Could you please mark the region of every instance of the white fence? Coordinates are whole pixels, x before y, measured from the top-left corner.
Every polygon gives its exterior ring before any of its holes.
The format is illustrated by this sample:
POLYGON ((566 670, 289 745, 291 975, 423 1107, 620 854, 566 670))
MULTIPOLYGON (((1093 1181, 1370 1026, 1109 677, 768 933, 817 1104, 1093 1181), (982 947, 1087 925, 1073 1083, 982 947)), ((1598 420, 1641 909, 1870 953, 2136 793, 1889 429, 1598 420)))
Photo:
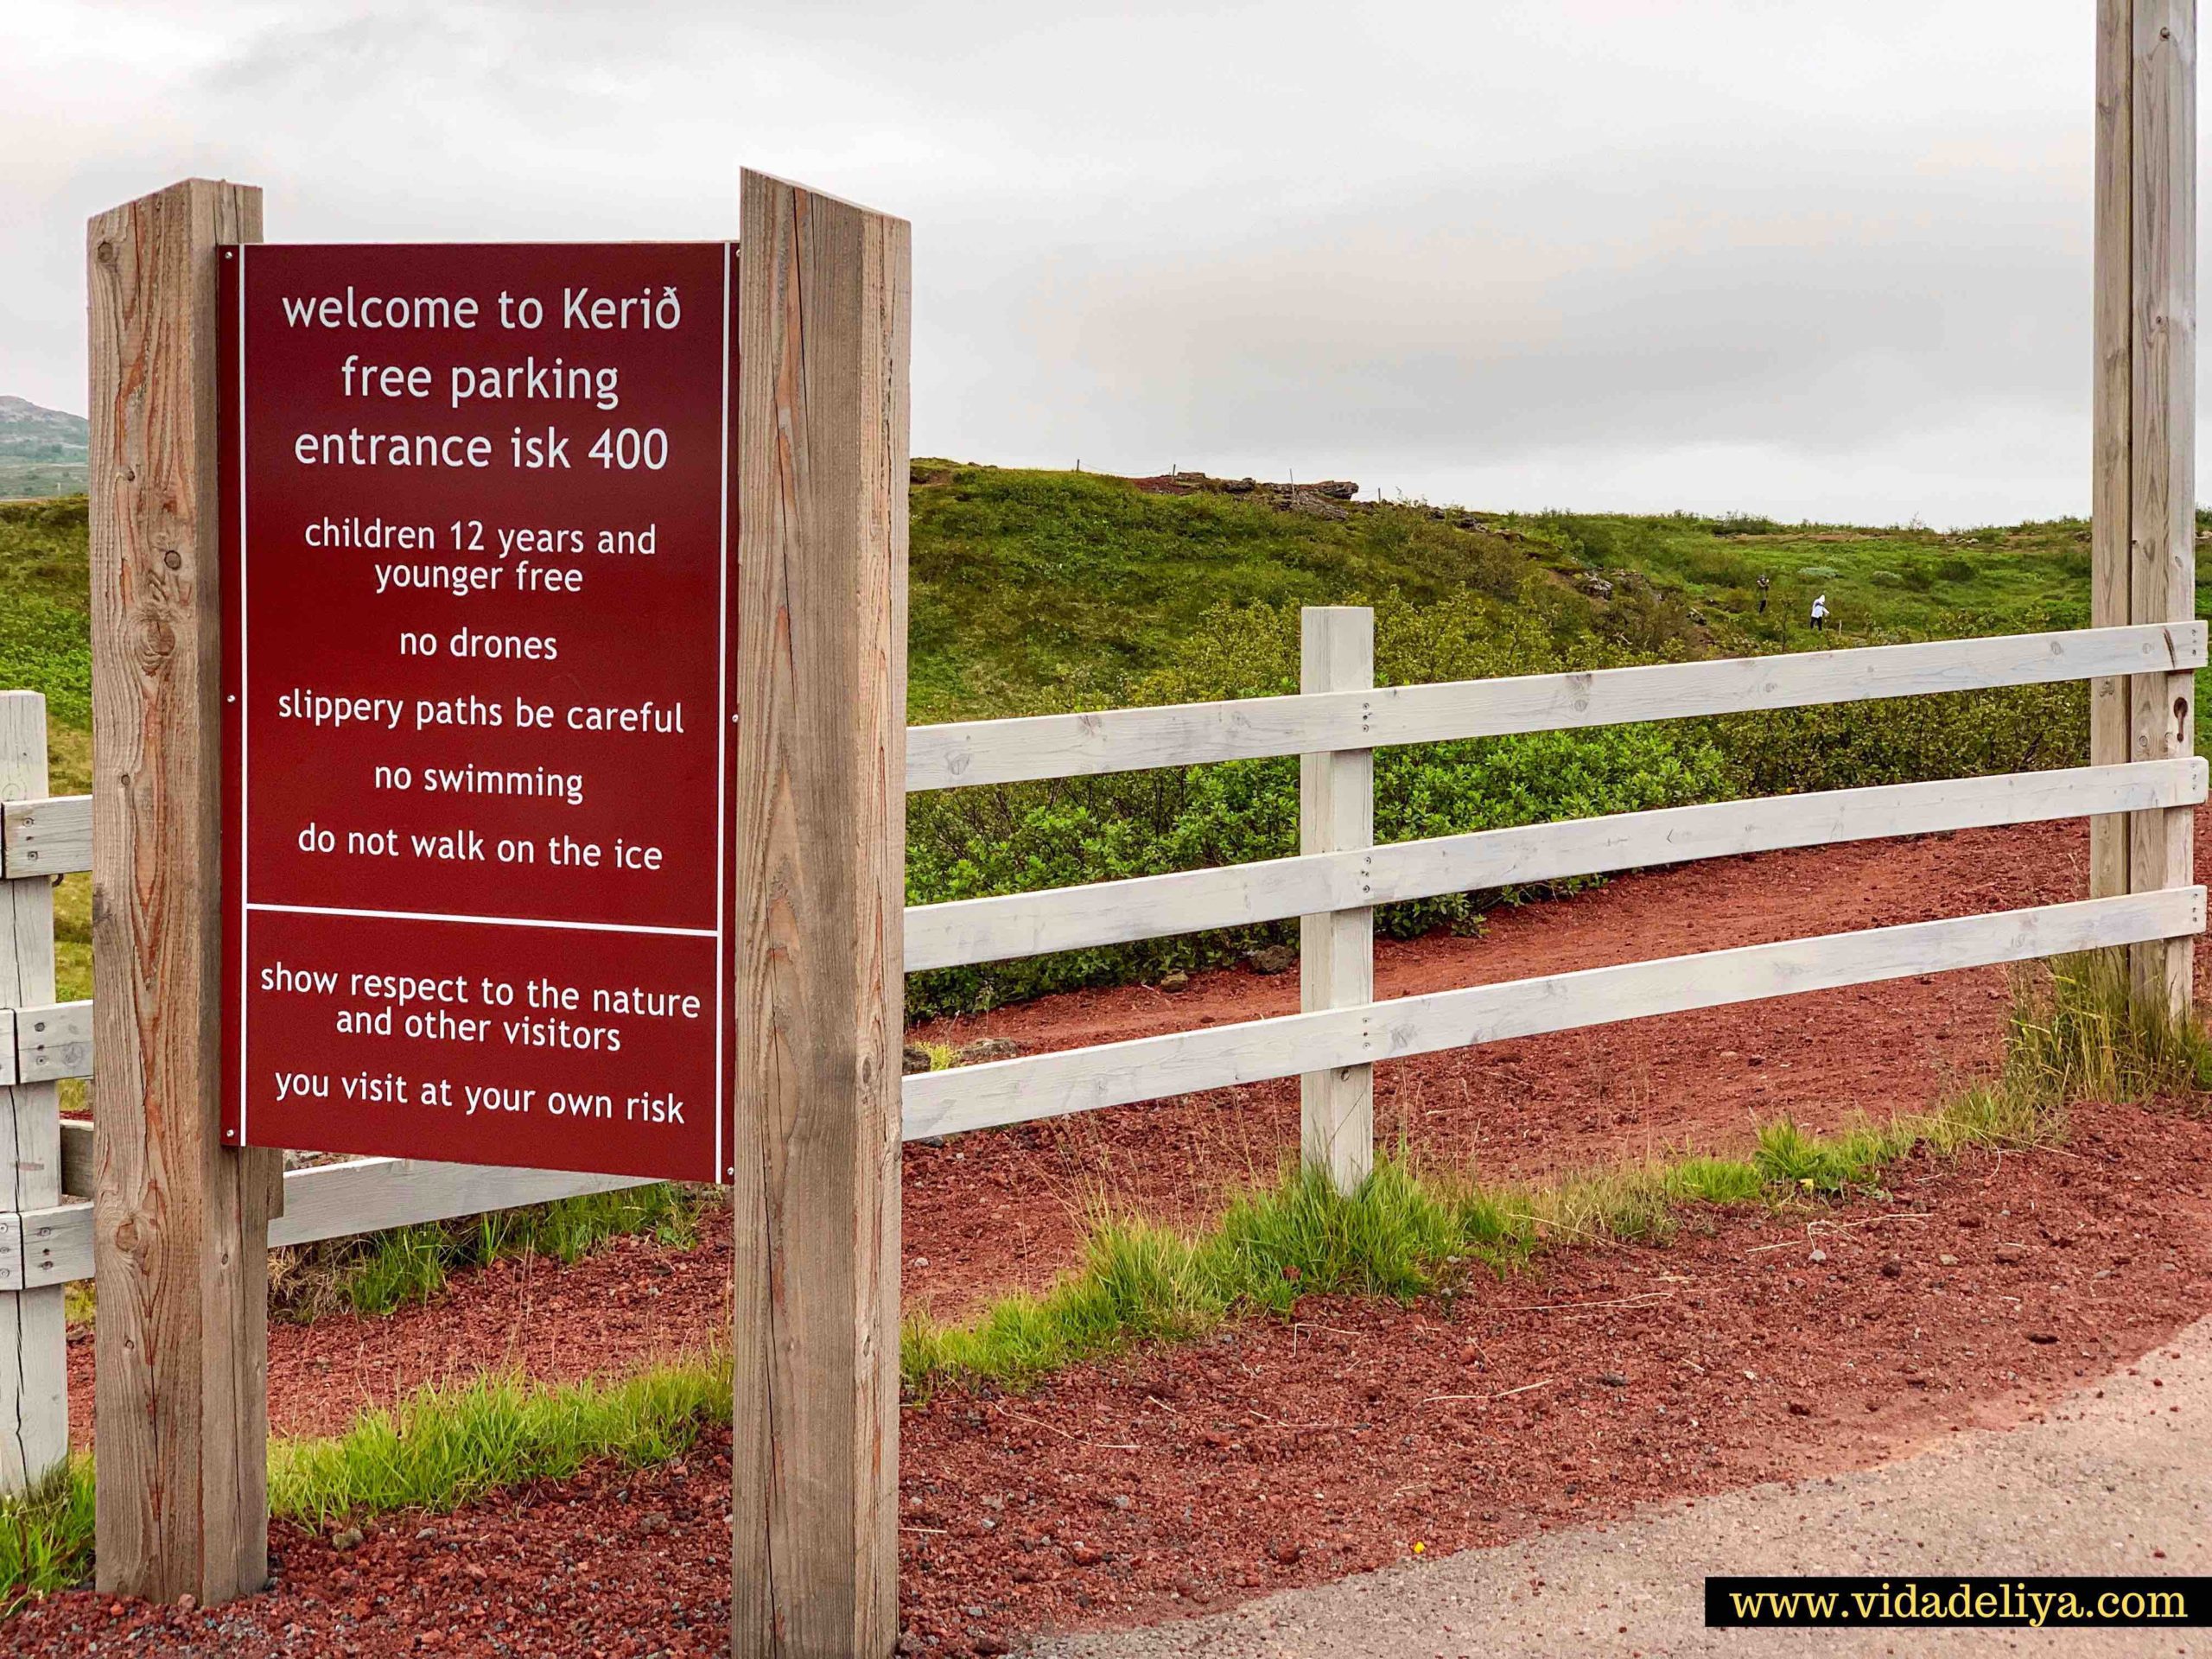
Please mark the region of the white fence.
MULTIPOLYGON (((1368 1167, 1372 1063, 1510 1037, 1891 978, 2194 935, 2204 928, 2203 888, 2186 887, 1649 961, 1373 1002, 1370 914, 1379 903, 1744 853, 2074 817, 2190 808, 2206 798, 2205 763, 2183 758, 1683 807, 1371 847, 1371 751, 1377 747, 2044 683, 2190 671, 2204 665, 2203 623, 2136 626, 1395 688, 1368 689, 1371 614, 1338 608, 1308 613, 1305 692, 1290 696, 915 728, 908 734, 909 791, 1292 754, 1304 756, 1301 855, 1276 861, 908 909, 905 966, 938 968, 1291 918, 1305 918, 1304 1013, 915 1076, 905 1080, 904 1135, 912 1140, 1285 1076, 1306 1075, 1306 1154, 1349 1185, 1368 1167)), ((92 1073, 90 1003, 35 1002, 0 1013, 0 1081, 14 1107, 19 1178, 0 1219, 0 1332, 22 1364, 0 1366, 0 1440, 14 1416, 15 1444, 0 1455, 0 1490, 49 1463, 66 1442, 58 1308, 34 1299, 93 1273, 90 1128, 60 1132, 59 1198, 21 1179, 54 1113, 53 1083, 92 1073)), ((632 1179, 368 1159, 289 1172, 270 1243, 293 1244, 637 1185, 632 1179)), ((8 801, 0 863, 23 936, 26 903, 51 904, 33 880, 90 868, 90 803, 80 796, 8 801)), ((10 747, 30 749, 27 721, 17 719, 10 747)), ((35 721, 42 774, 43 702, 35 721)))

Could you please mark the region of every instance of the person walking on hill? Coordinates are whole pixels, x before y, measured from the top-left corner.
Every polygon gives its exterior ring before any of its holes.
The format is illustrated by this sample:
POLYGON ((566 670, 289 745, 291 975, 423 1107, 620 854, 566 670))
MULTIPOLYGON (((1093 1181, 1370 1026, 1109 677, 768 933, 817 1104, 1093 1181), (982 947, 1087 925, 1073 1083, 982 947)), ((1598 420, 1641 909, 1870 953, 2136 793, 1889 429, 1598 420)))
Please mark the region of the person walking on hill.
POLYGON ((1769 601, 1771 579, 1770 575, 1762 575, 1757 578, 1757 614, 1764 615, 1766 612, 1769 601))
POLYGON ((1815 632, 1822 632, 1828 615, 1828 609, 1824 592, 1815 598, 1812 604, 1810 616, 1811 627, 1815 632))

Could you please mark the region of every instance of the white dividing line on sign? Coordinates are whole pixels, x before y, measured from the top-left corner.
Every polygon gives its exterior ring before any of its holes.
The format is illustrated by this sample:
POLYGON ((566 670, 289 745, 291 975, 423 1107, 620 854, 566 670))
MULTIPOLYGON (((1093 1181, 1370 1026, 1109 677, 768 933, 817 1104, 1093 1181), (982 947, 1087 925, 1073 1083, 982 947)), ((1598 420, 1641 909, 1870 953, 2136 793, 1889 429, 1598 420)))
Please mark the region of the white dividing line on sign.
POLYGON ((714 1074, 714 1167, 718 1180, 734 1179, 734 1167, 725 1164, 723 1127, 727 1114, 724 1033, 728 1023, 724 929, 727 916, 726 880, 730 855, 727 833, 728 699, 729 454, 731 441, 729 423, 731 302, 731 264, 738 256, 735 245, 724 244, 721 258, 722 307, 720 454, 721 520, 718 589, 717 747, 715 816, 715 1001, 714 1074))
POLYGON ((448 922, 546 929, 719 938, 719 929, 680 927, 419 912, 255 902, 245 905, 246 911, 255 912, 448 922))
MULTIPOLYGON (((238 548, 239 689, 239 825, 248 823, 249 772, 248 722, 251 705, 247 620, 250 600, 246 580, 248 532, 246 483, 249 443, 245 429, 246 404, 245 341, 247 261, 245 244, 237 247, 237 296, 238 510, 238 548)), ((240 1147, 251 1145, 248 1122, 249 1096, 246 1065, 251 950, 247 904, 250 838, 239 838, 239 891, 241 907, 238 927, 239 982, 238 1024, 239 1090, 238 1141, 240 1147)))

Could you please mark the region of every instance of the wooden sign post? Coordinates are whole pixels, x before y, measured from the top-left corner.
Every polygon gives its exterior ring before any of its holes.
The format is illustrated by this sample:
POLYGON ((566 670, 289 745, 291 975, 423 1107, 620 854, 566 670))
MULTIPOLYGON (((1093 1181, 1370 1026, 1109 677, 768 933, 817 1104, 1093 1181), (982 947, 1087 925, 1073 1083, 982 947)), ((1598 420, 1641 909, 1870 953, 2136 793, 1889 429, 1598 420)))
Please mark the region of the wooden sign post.
MULTIPOLYGON (((897 1637, 896 1509, 904 870, 909 235, 906 223, 748 172, 743 181, 734 408, 690 422, 714 442, 669 443, 664 485, 632 493, 655 528, 660 584, 697 578, 639 672, 671 672, 682 625, 720 626, 714 526, 737 514, 735 699, 715 692, 714 663, 677 691, 700 756, 729 751, 727 861, 715 829, 682 878, 606 896, 572 876, 508 899, 529 923, 308 888, 263 893, 225 853, 226 730, 236 775, 251 782, 245 704, 288 711, 368 700, 345 676, 397 672, 371 652, 392 620, 346 586, 360 570, 328 556, 328 514, 286 468, 319 458, 308 440, 257 441, 256 389, 302 420, 329 397, 329 365, 283 342, 284 320, 352 329, 354 296, 275 306, 255 370, 253 269, 283 287, 378 251, 261 248, 258 191, 194 180, 98 216, 90 226, 95 847, 98 1582, 108 1592, 220 1602, 266 1581, 266 1235, 283 1189, 278 1154, 252 1148, 243 1105, 224 1134, 227 910, 313 918, 327 933, 283 950, 364 950, 339 924, 473 926, 522 959, 531 926, 704 941, 702 982, 732 988, 679 1062, 728 1060, 736 1232, 733 1649, 739 1654, 888 1655, 897 1637), (314 604, 359 624, 323 655, 285 603, 311 581, 339 584, 314 604), (281 672, 267 685, 224 655, 226 612, 240 652, 255 618, 270 623, 281 672), (223 377, 217 299, 232 294, 240 353, 223 377), (260 524, 247 528, 239 494, 264 480, 260 524), (736 430, 727 498, 715 468, 736 430), (639 907, 699 900, 673 919, 639 907), (678 516, 706 502, 705 531, 678 516), (261 588, 225 588, 259 568, 261 588)), ((231 842, 282 833, 261 863, 283 874, 302 810, 357 810, 372 789, 356 776, 316 802, 238 792, 231 842)), ((667 400, 727 359, 727 337, 695 323, 710 353, 704 372, 688 335, 672 367, 632 346, 621 385, 667 400)), ((709 247, 694 312, 728 302, 728 250, 709 247)), ((644 1173, 665 1153, 623 1144, 572 1154, 644 1173)), ((637 246, 547 257, 689 260, 696 251, 637 246)), ((594 613, 576 613, 559 646, 588 662, 594 613)), ((410 397, 438 377, 418 363, 376 391, 410 397)), ((386 1116, 327 1131, 361 1138, 416 1132, 386 1116)), ((678 289, 654 277, 655 327, 674 327, 678 289)), ((705 771, 703 823, 720 823, 721 761, 705 771)), ((306 1116, 276 1132, 310 1141, 327 1128, 306 1116)), ((459 267, 527 254, 458 250, 459 267)), ((326 746, 317 764, 383 762, 326 746)), ((537 395, 528 363, 498 382, 537 395)), ((339 340, 338 385, 359 365, 339 340)))
POLYGON ((98 1452, 97 1579, 102 1592, 216 1602, 261 1586, 267 1578, 266 1230, 282 1191, 279 1154, 226 1148, 219 1110, 219 620, 217 271, 220 248, 261 239, 261 192, 247 186, 194 179, 100 214, 89 224, 90 530, 94 709, 93 877, 98 1452))
POLYGON ((908 438, 909 228, 906 223, 748 171, 741 183, 740 289, 740 607, 737 790, 733 1653, 741 1656, 886 1656, 897 1640, 897 1485, 908 438))
MULTIPOLYGON (((2194 0, 2099 0, 2097 18, 2092 624, 2185 623, 2195 618, 2196 10, 2194 0)), ((2092 692, 2092 760, 2100 764, 2190 757, 2195 750, 2194 673, 2186 671, 2096 681, 2092 692)), ((2193 808, 2178 806, 2092 820, 2092 896, 2185 887, 2193 882, 2193 808)), ((2183 1012, 2190 1005, 2194 940, 2183 938, 2132 946, 2133 975, 2139 991, 2183 1012)))

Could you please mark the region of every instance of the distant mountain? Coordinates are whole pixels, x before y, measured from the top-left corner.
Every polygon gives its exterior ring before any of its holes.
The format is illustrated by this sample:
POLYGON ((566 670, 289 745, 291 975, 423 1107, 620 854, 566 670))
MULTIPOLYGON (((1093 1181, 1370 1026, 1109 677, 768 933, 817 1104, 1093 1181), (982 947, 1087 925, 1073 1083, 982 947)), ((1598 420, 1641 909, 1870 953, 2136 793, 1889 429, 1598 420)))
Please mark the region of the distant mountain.
POLYGON ((42 407, 19 397, 0 395, 0 499, 79 493, 86 489, 89 425, 83 416, 42 407))

